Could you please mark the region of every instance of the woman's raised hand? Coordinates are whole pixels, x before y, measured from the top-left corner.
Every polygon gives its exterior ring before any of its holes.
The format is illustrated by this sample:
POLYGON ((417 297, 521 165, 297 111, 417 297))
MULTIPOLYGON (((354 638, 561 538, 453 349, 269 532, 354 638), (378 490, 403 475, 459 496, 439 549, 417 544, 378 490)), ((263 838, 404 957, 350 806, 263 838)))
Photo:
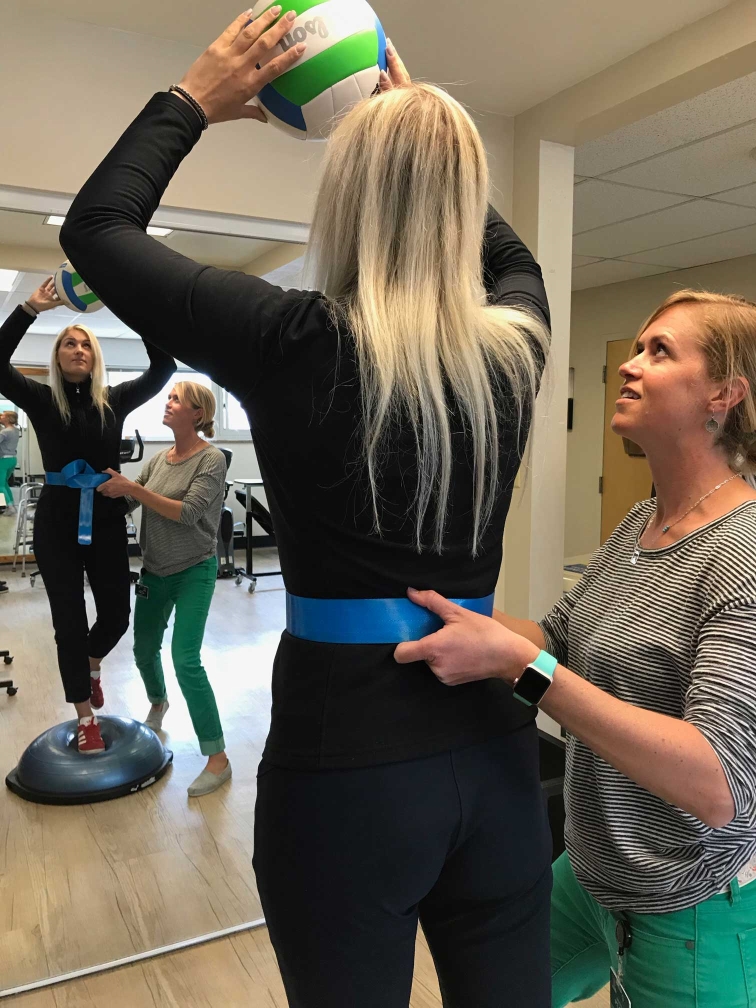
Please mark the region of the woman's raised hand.
POLYGON ((411 82, 411 77, 404 64, 390 40, 387 40, 386 52, 388 72, 381 71, 379 85, 381 92, 388 91, 394 88, 408 86, 411 82))
POLYGON ((62 303, 56 294, 54 281, 52 277, 48 277, 32 295, 28 298, 27 303, 38 313, 55 308, 60 307, 62 303))
POLYGON ((304 52, 306 45, 301 43, 276 56, 271 53, 290 29, 297 15, 291 10, 275 24, 282 8, 278 5, 268 9, 256 19, 250 21, 251 9, 239 15, 215 42, 200 55, 179 83, 202 107, 210 124, 241 119, 256 119, 266 123, 265 114, 257 105, 247 105, 266 85, 289 69, 304 52))

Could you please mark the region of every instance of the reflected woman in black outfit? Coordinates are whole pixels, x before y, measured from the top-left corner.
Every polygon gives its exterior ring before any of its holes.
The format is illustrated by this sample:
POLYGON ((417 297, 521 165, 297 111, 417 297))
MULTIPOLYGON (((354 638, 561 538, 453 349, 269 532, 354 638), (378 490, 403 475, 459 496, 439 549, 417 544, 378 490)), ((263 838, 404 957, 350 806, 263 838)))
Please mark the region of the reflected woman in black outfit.
POLYGON ((412 83, 391 47, 382 93, 358 105, 331 136, 311 237, 321 291, 284 291, 256 277, 195 264, 150 239, 144 231, 167 185, 209 122, 264 115, 246 102, 299 55, 295 48, 257 69, 291 24, 274 7, 248 26, 243 14, 195 64, 180 83, 201 108, 175 93, 156 94, 87 183, 68 214, 61 241, 79 271, 123 320, 147 339, 213 378, 239 398, 249 417, 272 514, 287 592, 287 624, 274 665, 272 723, 258 778, 255 866, 262 902, 292 1008, 407 1008, 418 918, 431 945, 447 1008, 547 1008, 550 841, 540 794, 534 715, 497 682, 483 682, 452 692, 440 685, 425 664, 399 667, 392 652, 426 615, 406 599, 407 586, 429 587, 489 614, 501 560, 503 530, 545 354, 548 316, 540 269, 508 225, 487 205, 486 155, 470 117, 440 89, 412 83))
POLYGON ((93 492, 93 512, 88 522, 81 509, 83 492, 66 479, 70 464, 82 460, 89 468, 89 475, 96 478, 106 468, 118 469, 121 435, 125 416, 159 392, 176 369, 172 357, 148 345, 150 368, 138 378, 111 388, 105 386, 105 372, 101 349, 91 330, 78 324, 66 327, 54 341, 48 386, 23 376, 10 363, 12 355, 40 312, 61 306, 50 278, 21 306, 17 307, 0 329, 0 392, 26 412, 36 432, 47 480, 37 506, 34 525, 34 555, 50 602, 60 670, 67 702, 74 703, 79 720, 78 747, 81 754, 96 755, 105 750, 94 709, 104 705, 99 665, 128 629, 130 606, 130 584, 124 502, 106 499, 93 492), (98 619, 88 627, 83 580, 85 570, 95 601, 98 619))

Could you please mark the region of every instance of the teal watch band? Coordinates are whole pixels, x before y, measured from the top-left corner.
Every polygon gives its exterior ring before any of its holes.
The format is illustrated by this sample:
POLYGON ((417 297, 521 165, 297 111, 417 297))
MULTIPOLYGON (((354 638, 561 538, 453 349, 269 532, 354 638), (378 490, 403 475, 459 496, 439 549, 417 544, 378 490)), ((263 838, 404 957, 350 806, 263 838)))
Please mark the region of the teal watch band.
POLYGON ((535 706, 540 702, 551 685, 558 662, 556 658, 547 652, 542 650, 533 661, 524 669, 523 673, 515 683, 513 689, 514 697, 527 706, 535 706))
POLYGON ((536 658, 529 666, 535 668, 540 672, 552 679, 559 661, 548 652, 541 650, 536 658))

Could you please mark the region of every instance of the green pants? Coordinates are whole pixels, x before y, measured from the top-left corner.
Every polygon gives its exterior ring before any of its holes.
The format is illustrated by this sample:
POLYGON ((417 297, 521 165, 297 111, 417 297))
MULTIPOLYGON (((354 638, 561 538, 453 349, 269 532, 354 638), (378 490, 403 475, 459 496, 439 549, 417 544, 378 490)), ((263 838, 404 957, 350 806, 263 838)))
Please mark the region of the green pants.
POLYGON ((4 495, 6 505, 13 505, 14 501, 13 495, 9 483, 9 479, 17 464, 17 457, 2 457, 0 460, 0 493, 4 495))
MULTIPOLYGON (((623 984, 634 1008, 756 1008, 756 881, 741 890, 734 881, 728 894, 718 895, 690 909, 664 914, 626 914, 634 940, 625 955, 623 984)), ((553 1008, 589 998, 609 982, 610 966, 617 970, 616 918, 597 903, 578 882, 565 853, 554 863, 554 884, 552 896, 552 948, 553 1008)))
POLYGON ((151 702, 156 705, 166 700, 166 687, 160 654, 164 635, 172 610, 176 607, 171 652, 177 679, 187 704, 202 754, 208 756, 224 751, 225 745, 217 707, 213 691, 201 662, 200 652, 207 618, 216 582, 218 560, 212 557, 188 569, 166 577, 158 577, 143 570, 141 581, 150 594, 146 598, 137 594, 134 617, 134 657, 151 702))

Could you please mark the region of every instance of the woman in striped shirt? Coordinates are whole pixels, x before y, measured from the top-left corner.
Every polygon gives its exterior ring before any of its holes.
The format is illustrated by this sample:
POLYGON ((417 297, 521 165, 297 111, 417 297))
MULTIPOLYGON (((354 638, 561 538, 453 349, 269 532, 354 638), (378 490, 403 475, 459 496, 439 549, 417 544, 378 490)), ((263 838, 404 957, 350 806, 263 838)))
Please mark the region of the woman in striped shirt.
POLYGON ((612 976, 612 1004, 646 1008, 747 1008, 756 1002, 756 792, 756 493, 742 476, 756 471, 756 305, 739 297, 681 290, 666 300, 643 326, 628 362, 620 370, 623 383, 612 429, 644 447, 658 496, 636 505, 592 560, 581 582, 538 624, 496 613, 496 621, 464 611, 432 592, 411 593, 414 600, 441 615, 447 626, 420 642, 398 645, 399 662, 426 660, 440 680, 450 686, 494 676, 510 682, 519 698, 536 702, 569 732, 565 788, 567 853, 555 863, 552 908, 553 1006, 591 997, 612 976))
POLYGON ((136 593, 134 624, 134 657, 152 706, 144 723, 155 731, 160 731, 169 705, 161 658, 163 638, 171 613, 175 612, 171 648, 174 671, 188 708, 202 754, 208 758, 207 765, 187 789, 191 798, 213 792, 232 777, 214 693, 201 659, 201 645, 217 578, 217 532, 223 503, 227 465, 223 453, 204 439, 214 437, 215 397, 210 390, 193 381, 177 382, 169 393, 162 423, 174 433, 174 445, 149 459, 134 482, 109 469, 110 479, 97 490, 106 497, 128 497, 130 511, 142 505, 140 540, 144 563, 136 593))

